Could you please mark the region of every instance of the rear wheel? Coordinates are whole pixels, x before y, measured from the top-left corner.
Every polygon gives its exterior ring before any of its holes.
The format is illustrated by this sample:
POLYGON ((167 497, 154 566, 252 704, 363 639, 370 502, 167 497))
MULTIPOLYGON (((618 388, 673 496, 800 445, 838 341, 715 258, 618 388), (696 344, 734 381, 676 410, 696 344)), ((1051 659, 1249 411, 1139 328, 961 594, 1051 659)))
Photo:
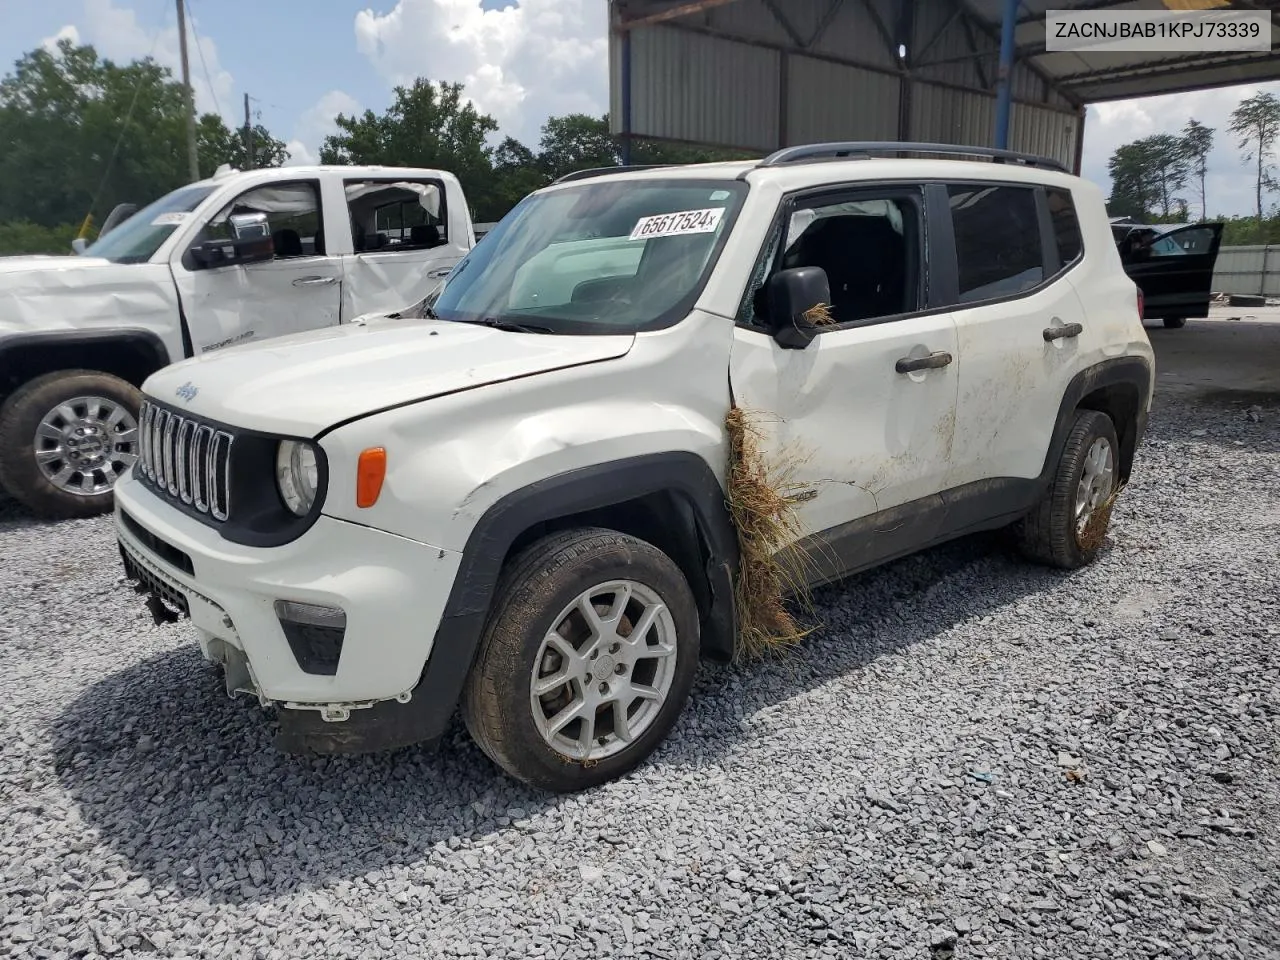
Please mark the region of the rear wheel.
POLYGON ((1109 525, 1111 504, 1118 480, 1118 439, 1113 422, 1105 413, 1089 410, 1078 410, 1049 489, 1040 504, 1016 526, 1021 551, 1030 559, 1064 569, 1075 569, 1091 563, 1100 549, 1109 525))
POLYGON ((531 546, 510 564, 499 585, 497 597, 463 695, 462 713, 473 739, 490 758, 512 776, 538 788, 559 792, 580 790, 619 777, 642 763, 666 736, 682 710, 695 676, 698 652, 698 619, 691 591, 679 567, 657 548, 636 538, 603 529, 586 529, 553 535, 531 546))
POLYGON ((0 406, 0 482, 12 496, 38 515, 51 518, 88 517, 112 509, 114 482, 136 461, 138 454, 138 415, 141 393, 128 382, 106 373, 84 370, 47 373, 24 384, 0 406))
POLYGON ((1186 318, 1180 317, 1174 318, 1164 318, 1163 323, 1165 327, 1175 329, 1184 327, 1186 323, 1186 318))

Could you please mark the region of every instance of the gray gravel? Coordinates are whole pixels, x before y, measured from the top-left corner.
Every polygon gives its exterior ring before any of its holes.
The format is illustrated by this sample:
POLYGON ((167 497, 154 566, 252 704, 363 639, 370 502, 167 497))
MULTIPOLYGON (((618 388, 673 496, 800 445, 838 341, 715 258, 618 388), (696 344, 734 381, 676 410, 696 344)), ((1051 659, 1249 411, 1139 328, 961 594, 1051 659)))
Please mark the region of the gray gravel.
POLYGON ((1196 409, 1167 402, 1157 411, 1136 480, 1120 501, 1112 544, 1097 565, 1071 576, 1022 565, 994 537, 954 544, 822 592, 818 612, 828 625, 791 659, 748 669, 707 668, 674 740, 632 778, 571 799, 535 795, 499 775, 456 727, 439 750, 316 762, 276 755, 257 706, 229 700, 181 627, 156 628, 120 582, 109 520, 39 524, 0 504, 0 902, 0 952, 23 957, 717 957, 1280 957, 1280 599, 1280 404, 1265 398, 1196 409))

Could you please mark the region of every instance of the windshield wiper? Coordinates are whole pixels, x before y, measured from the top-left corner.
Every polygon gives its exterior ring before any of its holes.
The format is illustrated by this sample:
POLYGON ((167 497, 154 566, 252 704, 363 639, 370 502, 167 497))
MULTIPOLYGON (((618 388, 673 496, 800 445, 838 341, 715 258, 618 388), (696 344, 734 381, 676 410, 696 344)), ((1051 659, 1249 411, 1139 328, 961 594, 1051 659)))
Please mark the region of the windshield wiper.
POLYGON ((524 324, 497 318, 483 318, 485 319, 464 322, 488 327, 502 331, 537 334, 550 334, 554 332, 551 328, 544 326, 524 324))

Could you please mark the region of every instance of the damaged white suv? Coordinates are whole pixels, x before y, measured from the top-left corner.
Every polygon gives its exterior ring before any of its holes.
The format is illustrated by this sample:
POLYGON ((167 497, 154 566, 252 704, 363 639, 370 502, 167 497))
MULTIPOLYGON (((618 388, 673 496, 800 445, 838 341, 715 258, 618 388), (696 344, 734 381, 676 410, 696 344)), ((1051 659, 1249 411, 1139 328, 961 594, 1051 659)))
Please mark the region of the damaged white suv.
POLYGON ((758 412, 765 457, 791 461, 799 534, 810 583, 828 582, 965 533, 1015 525, 1031 558, 1069 569, 1092 560, 1111 494, 1128 477, 1152 399, 1153 360, 1134 283, 1123 273, 1099 189, 1043 159, 996 151, 923 144, 828 144, 788 149, 758 162, 579 173, 525 198, 456 268, 437 295, 402 313, 198 357, 161 370, 144 384, 141 460, 115 488, 117 530, 126 571, 160 619, 190 618, 205 656, 224 665, 230 692, 247 691, 278 712, 281 749, 326 752, 382 750, 437 738, 458 705, 480 747, 507 772, 542 789, 573 790, 619 776, 645 759, 667 735, 685 704, 700 656, 724 662, 735 654, 740 539, 725 499, 730 409, 758 412))

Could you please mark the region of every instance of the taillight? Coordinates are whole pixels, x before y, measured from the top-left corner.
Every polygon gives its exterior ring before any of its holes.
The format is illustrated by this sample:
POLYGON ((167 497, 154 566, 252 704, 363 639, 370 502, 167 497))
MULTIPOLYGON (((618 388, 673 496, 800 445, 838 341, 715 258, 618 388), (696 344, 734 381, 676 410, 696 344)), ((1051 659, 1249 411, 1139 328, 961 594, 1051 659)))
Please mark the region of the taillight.
POLYGON ((1140 320, 1145 318, 1145 304, 1143 290, 1139 287, 1137 289, 1137 307, 1140 320))

